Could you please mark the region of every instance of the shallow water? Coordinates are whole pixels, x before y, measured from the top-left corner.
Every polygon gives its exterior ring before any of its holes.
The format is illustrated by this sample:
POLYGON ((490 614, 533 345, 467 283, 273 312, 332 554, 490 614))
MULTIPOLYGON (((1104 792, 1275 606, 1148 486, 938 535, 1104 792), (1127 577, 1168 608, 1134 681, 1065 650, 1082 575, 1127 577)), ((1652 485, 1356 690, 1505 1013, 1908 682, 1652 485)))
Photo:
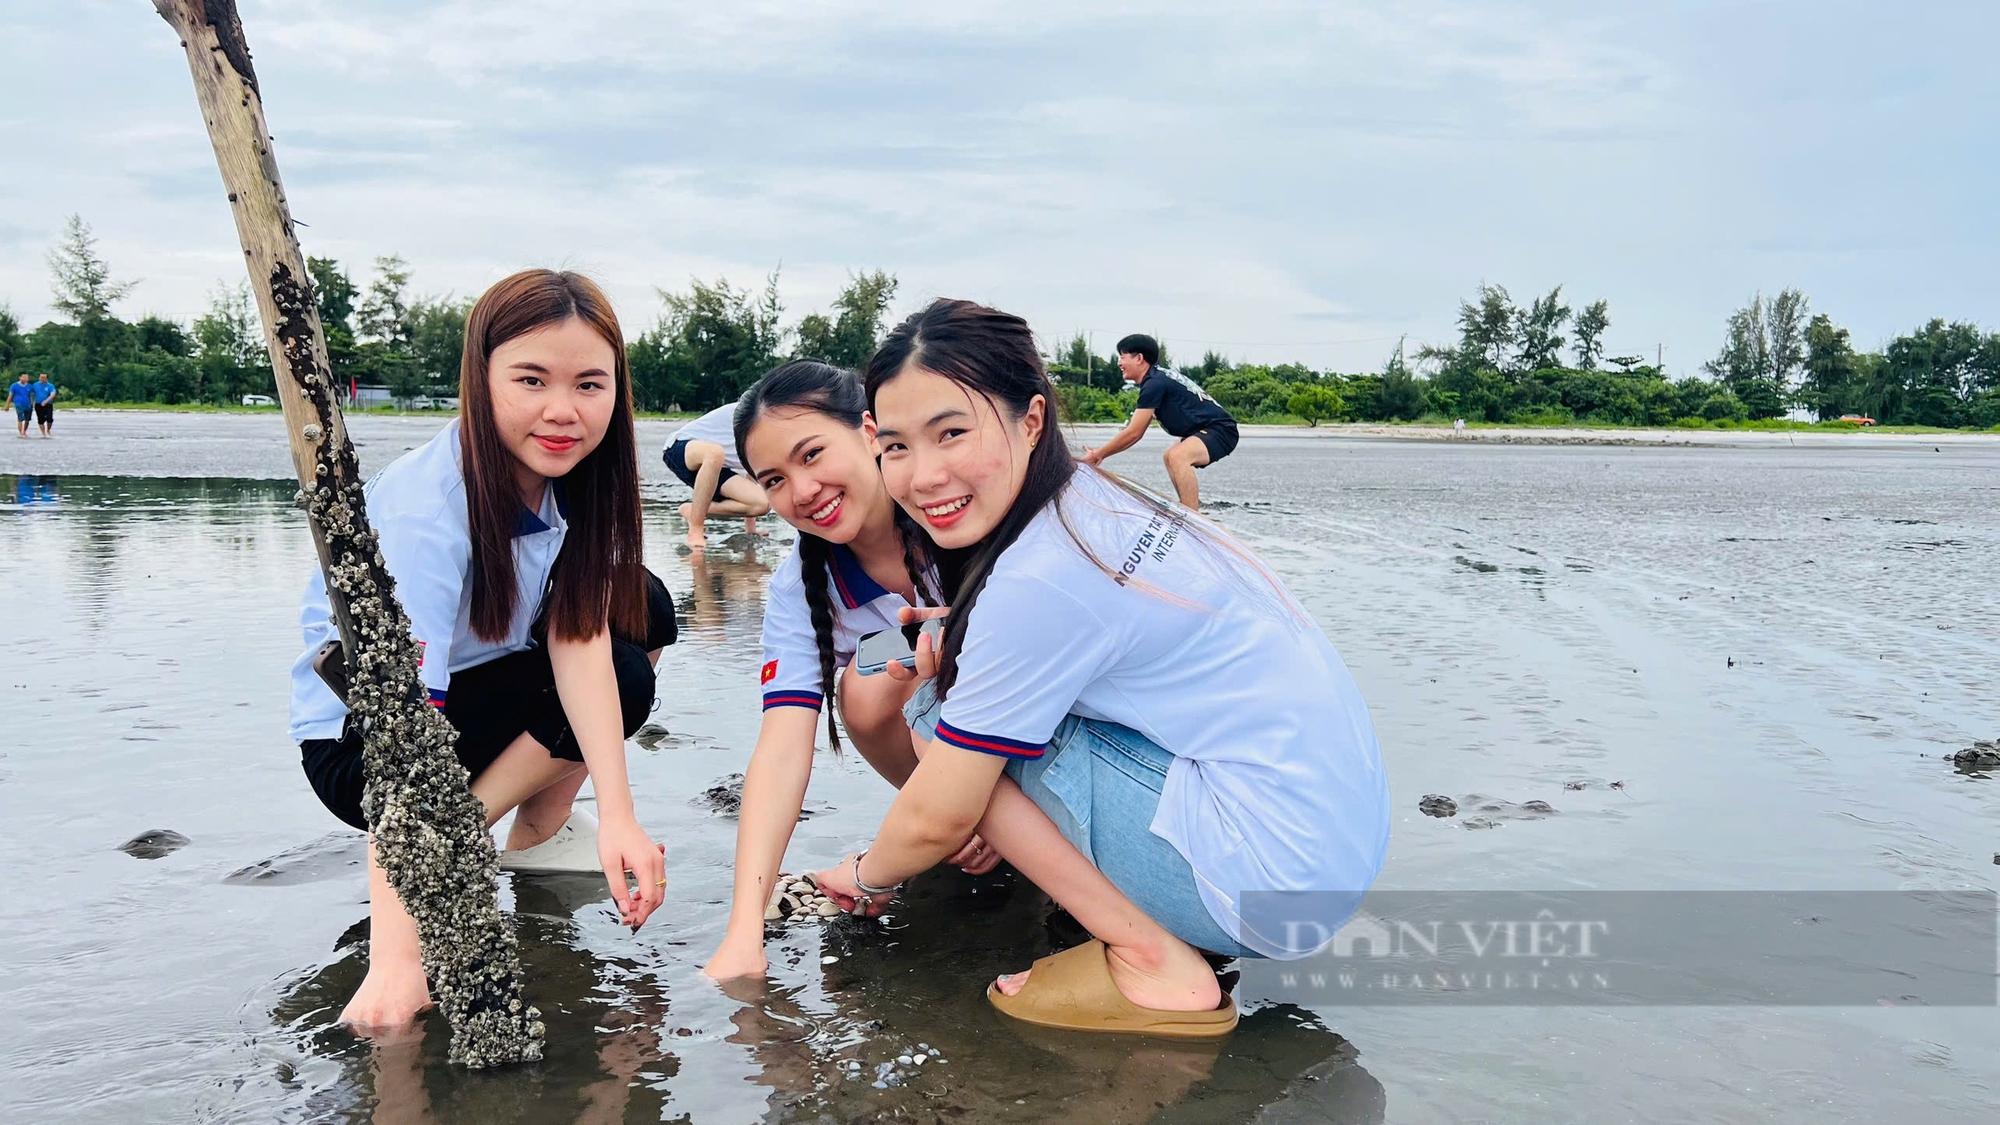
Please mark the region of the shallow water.
MULTIPOLYGON (((504 878, 537 1002, 552 1027, 548 1062, 497 1076, 445 1068, 442 1028, 401 1043, 364 1043, 328 1025, 362 974, 361 843, 317 807, 284 736, 286 681, 310 550, 285 482, 289 468, 272 418, 68 414, 57 442, 1 442, 0 480, 0 820, 11 832, 0 870, 7 1009, 0 1120, 45 1121, 1153 1121, 1989 1121, 2000 1108, 2000 1019, 1993 1008, 1302 1008, 1250 993, 1243 1027, 1220 1048, 1186 1049, 1027 1033, 989 1011, 980 982, 1074 940, 1030 886, 940 872, 918 882, 888 924, 793 925, 774 941, 770 984, 726 995, 698 974, 724 923, 734 825, 699 794, 743 766, 754 737, 761 591, 787 537, 720 543, 698 569, 676 550, 678 485, 648 465, 649 560, 680 598, 687 629, 661 662, 660 742, 629 750, 643 822, 669 849, 670 907, 636 937, 619 928, 597 878, 504 878), (877 1089, 878 1066, 922 1042, 943 1056, 877 1089), (118 846, 154 828, 188 836, 137 851, 118 846)), ((1993 779, 1957 773, 1938 756, 1999 732, 2000 447, 1620 449, 1488 447, 1253 436, 1202 480, 1215 512, 1284 576, 1339 646, 1372 703, 1398 812, 1385 889, 1993 889, 2000 820, 1993 779), (1416 811, 1426 793, 1549 802, 1556 812, 1475 831, 1416 811)), ((867 839, 890 795, 855 759, 822 755, 788 868, 817 866, 867 839)), ((434 420, 359 418, 355 427, 369 468, 426 438, 434 420)), ((1161 485, 1155 439, 1113 464, 1161 485)), ((648 449, 671 427, 645 424, 648 449)))

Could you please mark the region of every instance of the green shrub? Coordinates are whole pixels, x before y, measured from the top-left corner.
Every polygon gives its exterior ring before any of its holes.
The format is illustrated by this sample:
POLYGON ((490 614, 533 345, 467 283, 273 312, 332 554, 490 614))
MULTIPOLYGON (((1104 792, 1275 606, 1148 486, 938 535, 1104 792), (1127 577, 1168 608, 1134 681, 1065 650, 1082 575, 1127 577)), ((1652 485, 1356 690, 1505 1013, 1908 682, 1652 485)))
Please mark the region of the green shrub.
POLYGON ((1533 426, 1565 426, 1575 424, 1575 417, 1568 408, 1561 406, 1548 406, 1529 410, 1516 412, 1509 417, 1510 424, 1533 426))
POLYGON ((1136 406, 1136 392, 1112 393, 1085 385, 1065 382, 1057 386, 1058 409, 1061 420, 1070 423, 1124 423, 1136 406))
POLYGON ((1340 395, 1330 388, 1322 385, 1304 385, 1293 391, 1287 400, 1286 407, 1289 413, 1306 421, 1309 426, 1316 426, 1320 421, 1339 417, 1343 404, 1340 395))
POLYGON ((1750 412, 1747 406, 1731 392, 1725 389, 1719 389, 1713 391, 1701 405, 1701 416, 1712 422, 1733 422, 1747 420, 1750 412))

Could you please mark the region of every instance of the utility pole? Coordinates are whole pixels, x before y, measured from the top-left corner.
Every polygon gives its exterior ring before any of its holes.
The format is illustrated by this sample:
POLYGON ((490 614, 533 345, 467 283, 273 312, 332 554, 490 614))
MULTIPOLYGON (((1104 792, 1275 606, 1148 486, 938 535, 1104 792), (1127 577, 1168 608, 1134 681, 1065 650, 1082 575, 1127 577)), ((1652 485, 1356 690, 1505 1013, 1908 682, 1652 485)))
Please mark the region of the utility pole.
POLYGON ((180 37, 235 221, 263 325, 300 490, 345 658, 349 720, 363 731, 364 807, 377 857, 398 897, 417 922, 423 967, 452 1030, 451 1060, 474 1068, 540 1059, 543 1030, 537 1011, 522 1000, 517 941, 497 909, 497 858, 481 804, 470 792, 468 775, 454 754, 456 731, 430 704, 418 674, 419 652, 365 514, 363 483, 340 408, 306 263, 297 241, 235 0, 153 0, 155 8, 180 37))

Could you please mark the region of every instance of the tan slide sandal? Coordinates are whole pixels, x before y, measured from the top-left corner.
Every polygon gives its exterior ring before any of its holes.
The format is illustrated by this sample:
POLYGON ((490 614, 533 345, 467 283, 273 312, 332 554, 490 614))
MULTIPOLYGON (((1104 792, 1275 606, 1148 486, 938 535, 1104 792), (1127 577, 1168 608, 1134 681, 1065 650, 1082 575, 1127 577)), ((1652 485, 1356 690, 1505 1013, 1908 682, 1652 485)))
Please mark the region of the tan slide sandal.
POLYGON ((1204 1039, 1224 1036, 1236 1027, 1240 1015, 1232 998, 1225 995, 1220 1006, 1210 1011, 1169 1011, 1139 1007, 1123 995, 1112 979, 1102 941, 1094 940, 1034 962, 1027 983, 1017 995, 1008 997, 990 983, 986 994, 991 1004, 1003 1014, 1033 1025, 1068 1030, 1134 1034, 1181 1039, 1204 1039))

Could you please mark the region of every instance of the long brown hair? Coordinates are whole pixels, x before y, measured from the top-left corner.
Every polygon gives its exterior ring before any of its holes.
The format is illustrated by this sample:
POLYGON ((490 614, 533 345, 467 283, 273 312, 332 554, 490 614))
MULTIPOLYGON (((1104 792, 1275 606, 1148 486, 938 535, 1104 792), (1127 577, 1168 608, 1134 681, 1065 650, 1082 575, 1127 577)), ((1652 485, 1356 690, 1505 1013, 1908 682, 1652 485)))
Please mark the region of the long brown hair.
POLYGON ((523 507, 516 479, 514 458, 501 441, 494 415, 489 378, 490 357, 500 345, 541 328, 576 318, 596 330, 613 349, 615 399, 611 420, 601 443, 560 481, 569 527, 549 582, 547 621, 552 638, 586 641, 608 626, 620 636, 645 637, 646 613, 641 512, 629 370, 621 329, 608 299, 593 281, 574 272, 533 269, 515 273, 492 286, 477 302, 467 318, 460 378, 461 452, 471 538, 471 626, 486 641, 505 637, 513 620, 518 600, 513 541, 523 507))

